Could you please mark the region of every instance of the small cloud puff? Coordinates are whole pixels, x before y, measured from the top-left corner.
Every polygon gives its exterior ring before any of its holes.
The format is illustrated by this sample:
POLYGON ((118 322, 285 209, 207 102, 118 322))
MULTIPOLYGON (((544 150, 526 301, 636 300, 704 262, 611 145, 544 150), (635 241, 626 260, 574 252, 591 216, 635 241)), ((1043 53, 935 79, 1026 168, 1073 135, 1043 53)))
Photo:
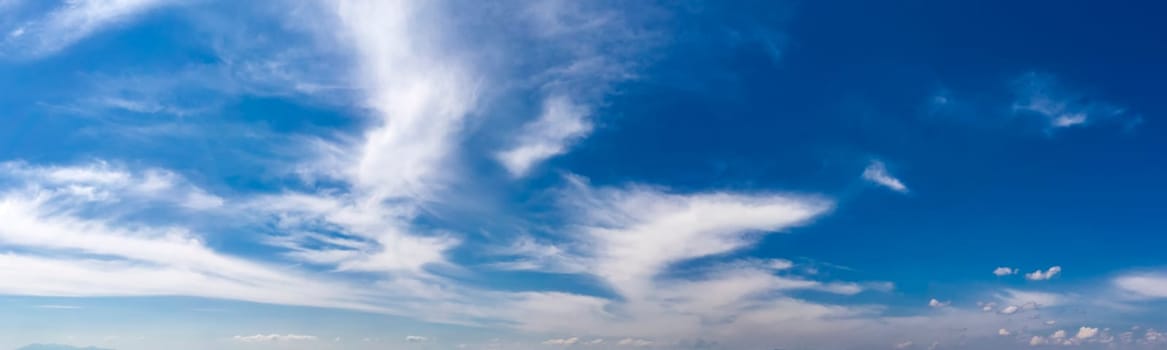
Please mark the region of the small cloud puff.
POLYGON ((897 192, 904 193, 908 192, 908 189, 902 181, 890 174, 883 162, 876 160, 877 161, 872 161, 864 171, 862 177, 866 180, 897 192))
POLYGON ((1003 336, 1007 336, 1011 335, 1011 332, 1008 330, 1004 328, 1002 328, 997 331, 998 335, 1003 336))
POLYGON ((421 336, 410 335, 405 337, 405 340, 408 342, 418 343, 421 342, 425 342, 429 340, 429 338, 422 336, 421 336))
POLYGON ((1040 269, 1030 273, 1025 274, 1025 278, 1028 280, 1035 281, 1049 280, 1061 272, 1062 268, 1059 266, 1053 266, 1048 269, 1044 272, 1040 269))
POLYGON ((1018 269, 1014 268, 1006 267, 997 267, 993 272, 994 275, 999 276, 1003 276, 1016 274, 1019 272, 1018 269))
POLYGON ((929 301, 928 305, 933 308, 939 308, 947 306, 951 303, 949 302, 942 302, 934 298, 929 301))
POLYGON ((894 348, 900 350, 911 348, 914 343, 911 341, 905 341, 896 344, 895 343, 894 348))
POLYGON ((1099 330, 1098 328, 1088 327, 1082 326, 1079 330, 1075 336, 1075 338, 1080 339, 1088 339, 1094 337, 1098 334, 1099 330))

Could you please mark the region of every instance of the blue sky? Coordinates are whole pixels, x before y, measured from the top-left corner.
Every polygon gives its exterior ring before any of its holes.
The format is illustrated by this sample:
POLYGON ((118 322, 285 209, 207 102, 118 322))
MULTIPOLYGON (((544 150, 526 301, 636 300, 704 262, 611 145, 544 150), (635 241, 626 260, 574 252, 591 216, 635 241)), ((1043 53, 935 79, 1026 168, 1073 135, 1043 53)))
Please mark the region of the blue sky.
POLYGON ((0 314, 0 350, 38 344, 115 349, 1021 349, 1034 348, 1167 349, 1167 271, 1164 205, 1167 143, 1161 82, 1167 80, 1164 4, 1072 1, 858 1, 670 2, 326 0, 240 3, 208 0, 0 0, 0 314))

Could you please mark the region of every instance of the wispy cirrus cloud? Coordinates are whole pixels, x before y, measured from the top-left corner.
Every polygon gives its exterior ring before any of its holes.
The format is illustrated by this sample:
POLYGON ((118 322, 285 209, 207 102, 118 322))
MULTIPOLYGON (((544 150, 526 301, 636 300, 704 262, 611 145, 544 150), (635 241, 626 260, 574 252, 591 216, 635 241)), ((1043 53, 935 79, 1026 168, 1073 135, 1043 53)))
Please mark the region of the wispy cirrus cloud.
POLYGON ((20 247, 20 251, 0 254, 1 275, 0 292, 22 295, 63 296, 141 296, 184 295, 283 304, 324 306, 374 311, 379 309, 359 300, 358 293, 341 285, 330 284, 296 271, 286 270, 219 253, 205 244, 199 234, 179 222, 151 223, 136 219, 142 211, 169 206, 192 214, 215 210, 222 205, 222 200, 187 182, 176 174, 157 170, 132 171, 99 162, 87 165, 38 167, 20 163, 4 163, 0 169, 9 187, 0 193, 0 216, 6 223, 0 230, 0 243, 8 247, 20 247), (301 286, 294 291, 281 286, 301 286))
POLYGON ((869 163, 869 164, 864 170, 862 176, 864 179, 868 181, 896 192, 904 193, 908 192, 907 186, 900 180, 892 175, 888 170, 885 164, 881 161, 876 160, 869 163))
POLYGON ((51 54, 66 48, 83 39, 96 33, 128 22, 152 10, 171 4, 181 2, 176 0, 82 0, 62 2, 58 7, 38 18, 12 20, 14 28, 0 28, 6 34, 0 41, 0 55, 33 58, 51 54))
POLYGON ((1136 122, 1137 118, 1129 116, 1125 109, 1090 97, 1083 93, 1063 85, 1053 75, 1034 72, 1028 72, 1019 77, 1013 82, 1015 99, 1011 108, 1015 114, 1040 118, 1048 131, 1066 128, 1087 126, 1095 123, 1130 117, 1127 123, 1136 122))
POLYGON ((513 148, 497 153, 496 156, 513 177, 520 177, 526 174, 536 164, 557 155, 565 153, 570 144, 583 137, 591 131, 592 126, 586 118, 590 112, 586 107, 578 105, 564 96, 555 96, 545 99, 543 110, 538 119, 524 126, 518 137, 518 141, 513 148))

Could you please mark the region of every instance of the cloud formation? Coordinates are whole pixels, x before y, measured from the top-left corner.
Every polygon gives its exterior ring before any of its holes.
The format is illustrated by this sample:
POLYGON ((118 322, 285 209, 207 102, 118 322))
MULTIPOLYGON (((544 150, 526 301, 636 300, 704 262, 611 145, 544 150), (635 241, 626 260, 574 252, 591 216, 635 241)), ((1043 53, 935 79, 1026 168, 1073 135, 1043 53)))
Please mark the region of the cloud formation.
MULTIPOLYGON (((4 35, 0 41, 0 55, 33 58, 51 54, 64 49, 83 39, 101 31, 123 24, 150 11, 178 1, 164 0, 78 0, 64 2, 42 17, 22 22, 11 28, 0 28, 4 35)), ((28 6, 21 4, 17 2, 16 6, 28 6)))
POLYGON ((1013 82, 1015 98, 1012 108, 1015 113, 1022 115, 1040 118, 1048 130, 1052 130, 1076 127, 1082 127, 1098 122, 1117 119, 1126 116, 1126 111, 1122 108, 1094 99, 1086 98, 1084 93, 1065 87, 1052 75, 1033 72, 1029 72, 1022 75, 1013 82))
POLYGON ((1000 277, 1001 276, 1016 274, 1019 272, 1017 269, 1008 267, 999 267, 995 269, 994 268, 993 274, 1000 277))
POLYGON ((247 343, 260 343, 279 342, 302 341, 314 341, 318 340, 318 337, 310 335, 290 334, 255 334, 257 335, 241 336, 235 336, 232 338, 236 341, 247 343))
POLYGON ((1025 274, 1025 279, 1033 281, 1041 281, 1048 280, 1059 274, 1063 269, 1059 266, 1053 266, 1043 272, 1042 270, 1036 270, 1033 272, 1025 274))
POLYGON ((878 185, 900 193, 904 193, 908 192, 907 186, 901 181, 890 174, 883 162, 879 161, 872 161, 863 172, 862 177, 866 180, 878 185))
POLYGON ((565 152, 567 147, 590 132, 593 127, 586 118, 590 112, 583 106, 579 106, 564 96, 551 96, 544 101, 543 111, 537 119, 524 126, 517 136, 517 142, 513 147, 497 154, 497 158, 514 177, 520 177, 526 174, 534 164, 565 152))

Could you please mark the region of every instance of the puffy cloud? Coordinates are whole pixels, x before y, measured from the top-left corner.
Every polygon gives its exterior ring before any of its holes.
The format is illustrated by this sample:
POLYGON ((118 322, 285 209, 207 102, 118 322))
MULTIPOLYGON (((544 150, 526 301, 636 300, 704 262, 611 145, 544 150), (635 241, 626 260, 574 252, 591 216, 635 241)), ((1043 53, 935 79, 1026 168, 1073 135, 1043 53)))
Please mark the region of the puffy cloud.
POLYGON ((980 309, 984 312, 992 312, 996 306, 997 304, 994 302, 978 302, 977 305, 982 308, 980 309))
POLYGON ((1014 268, 1006 267, 997 267, 993 272, 994 275, 999 276, 1003 276, 1010 275, 1018 273, 1018 270, 1014 268))
POLYGON ((933 308, 939 308, 948 306, 951 302, 942 302, 934 298, 929 301, 928 305, 933 308))
POLYGON ((1037 346, 1047 344, 1048 341, 1043 337, 1041 336, 1032 336, 1028 342, 1030 346, 1037 346))
POLYGON ((429 338, 422 336, 410 335, 405 337, 405 340, 412 343, 425 342, 429 340, 429 338))
POLYGON ((1075 337, 1075 338, 1083 340, 1095 337, 1098 334, 1099 330, 1098 328, 1087 327, 1083 326, 1084 327, 1080 327, 1075 337))
POLYGON ((1015 313, 1019 311, 1020 309, 1021 308, 1015 305, 1009 305, 1004 307, 998 312, 1005 315, 1010 315, 1015 313))
POLYGON ((1059 274, 1063 269, 1059 266, 1052 266, 1044 272, 1040 269, 1030 273, 1025 274, 1025 278, 1032 281, 1037 281, 1048 280, 1059 274))
POLYGON ((1067 334, 1065 330, 1058 330, 1049 336, 1049 339, 1054 340, 1061 340, 1066 338, 1067 334))
POLYGON ((268 335, 260 334, 245 336, 234 336, 233 339, 237 341, 248 343, 284 342, 285 341, 313 341, 318 340, 317 336, 293 334, 266 334, 268 335))
POLYGON ((900 180, 891 175, 883 162, 877 160, 871 162, 864 171, 862 175, 863 178, 871 182, 897 192, 905 193, 908 192, 907 186, 900 180))
POLYGON ((914 343, 911 341, 902 341, 904 342, 896 343, 894 346, 895 349, 907 349, 913 346, 914 343))
POLYGON ((998 335, 1003 336, 1010 336, 1012 333, 1008 330, 1004 328, 1000 328, 997 333, 998 335))
POLYGON ((592 128, 590 122, 586 119, 589 113, 588 108, 576 104, 567 97, 563 96, 551 96, 544 101, 543 111, 538 119, 524 126, 516 138, 517 142, 512 148, 498 153, 496 157, 514 177, 520 177, 526 174, 535 164, 557 155, 563 154, 570 145, 590 132, 592 128))
POLYGON ((580 339, 577 337, 572 337, 568 338, 554 339, 549 339, 542 342, 542 344, 549 345, 565 345, 563 346, 573 345, 579 342, 580 339))

